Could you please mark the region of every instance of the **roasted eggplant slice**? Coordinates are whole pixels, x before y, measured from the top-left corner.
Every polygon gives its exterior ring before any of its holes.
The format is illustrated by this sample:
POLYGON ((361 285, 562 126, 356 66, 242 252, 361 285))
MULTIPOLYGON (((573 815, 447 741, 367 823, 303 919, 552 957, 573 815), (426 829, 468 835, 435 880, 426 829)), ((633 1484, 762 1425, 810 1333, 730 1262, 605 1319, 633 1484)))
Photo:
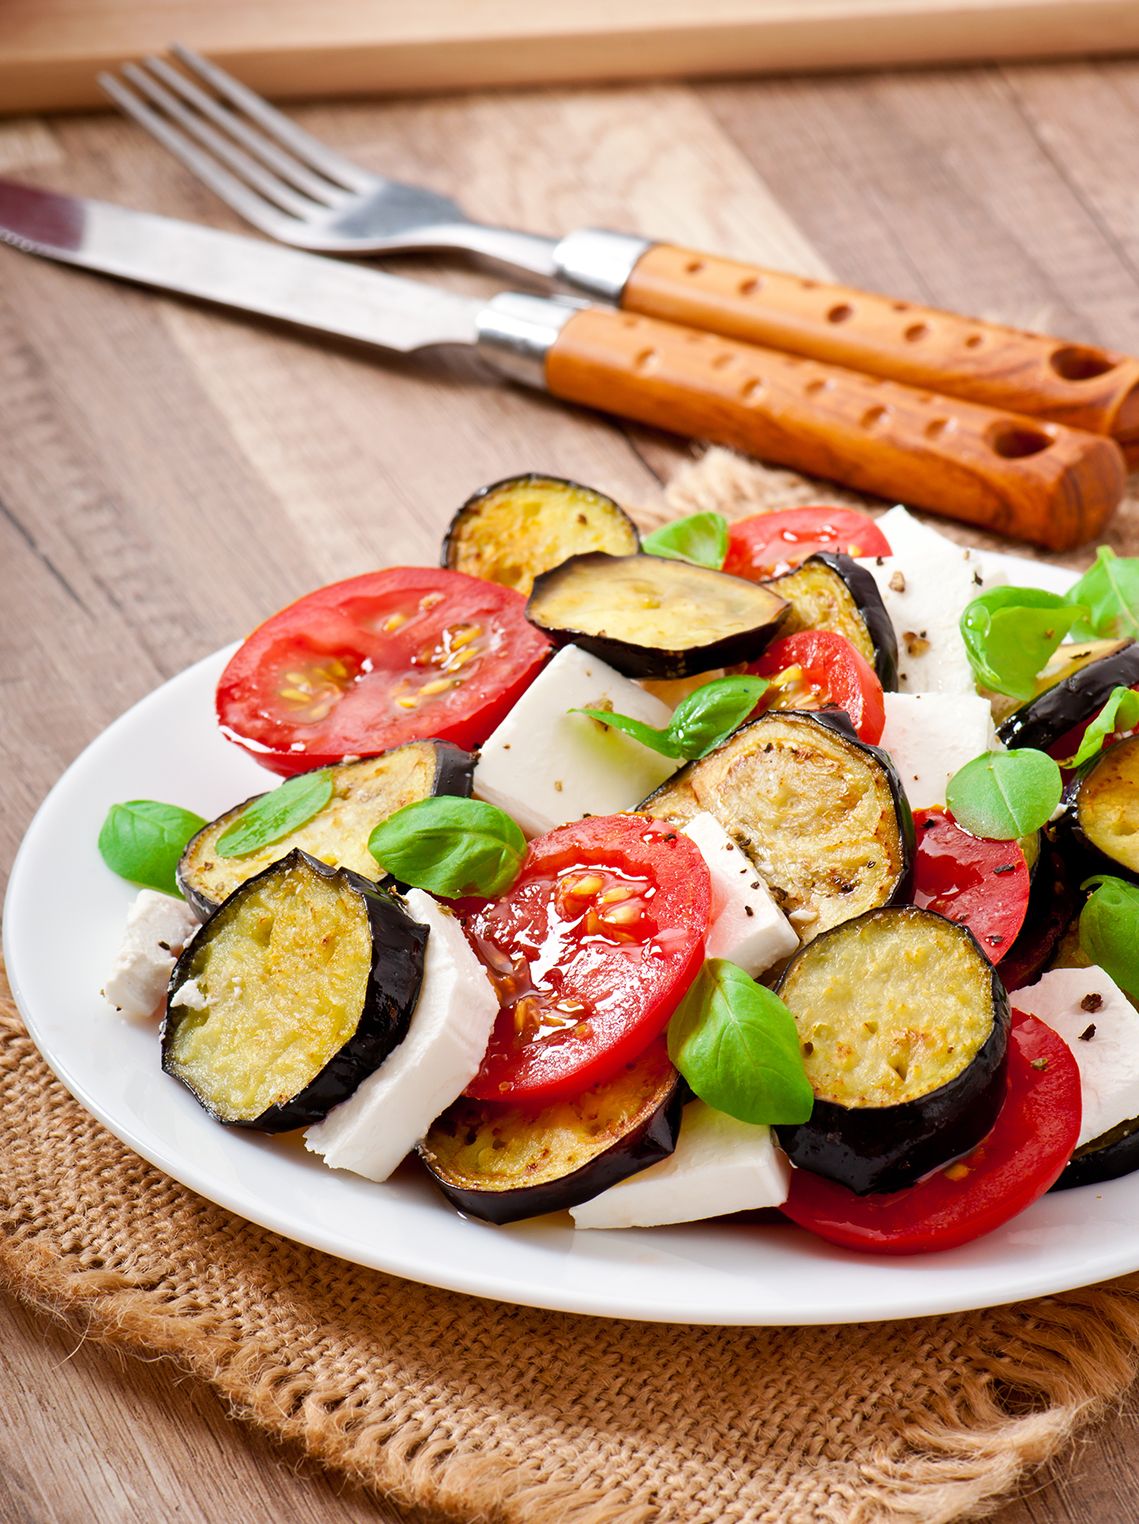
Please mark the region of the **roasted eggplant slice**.
POLYGON ((395 896, 347 869, 334 869, 296 850, 237 888, 203 926, 177 962, 172 976, 162 1031, 162 1068, 187 1086, 205 1109, 225 1124, 275 1133, 319 1121, 394 1049, 406 1033, 421 985, 427 929, 412 920, 395 896))
POLYGON ((420 1156, 443 1194, 464 1213, 499 1224, 574 1206, 674 1152, 687 1089, 668 1059, 664 1043, 659 1041, 615 1079, 534 1113, 503 1102, 483 1102, 461 1097, 436 1121, 419 1147, 420 1156))
POLYGON ((1026 747, 1049 751, 1074 728, 1093 717, 1102 707, 1114 687, 1139 684, 1139 643, 1124 641, 1099 641, 1061 646, 1039 679, 1039 695, 1017 708, 1000 723, 997 736, 1010 749, 1026 747))
POLYGON ((1076 1149, 1069 1163, 1051 1189, 1055 1191, 1112 1180, 1139 1170, 1139 1117, 1125 1121, 1101 1136, 1090 1140, 1076 1149))
POLYGON ((454 516, 443 543, 441 561, 444 567, 507 586, 529 596, 535 577, 559 565, 574 555, 596 551, 618 556, 634 554, 640 549, 639 535, 629 516, 610 498, 590 488, 563 479, 529 473, 497 482, 472 495, 454 516))
POLYGON ((780 632, 785 635, 808 629, 828 630, 846 637, 874 668, 885 691, 898 690, 898 658, 896 633, 872 574, 845 553, 821 552, 809 556, 800 566, 765 584, 792 606, 780 632))
POLYGON ((1107 746, 1073 777, 1066 792, 1067 811, 1057 826, 1058 840, 1068 836, 1086 873, 1105 872, 1139 883, 1139 734, 1107 746))
POLYGON ((1045 840, 1041 845, 1037 859, 1033 867, 1028 907, 1020 932, 1000 964, 1001 979, 1008 990, 1015 991, 1035 981, 1051 962, 1067 929, 1078 912, 1080 901, 1075 882, 1063 856, 1050 841, 1045 840))
POLYGON ((296 847, 335 867, 346 867, 372 880, 384 873, 367 848, 370 835, 377 824, 406 805, 434 794, 470 796, 476 757, 448 742, 430 740, 409 743, 375 757, 334 765, 329 769, 334 789, 328 804, 315 816, 286 836, 240 857, 219 857, 217 840, 252 800, 242 802, 207 825, 189 841, 178 866, 178 886, 194 910, 204 919, 241 884, 296 847))
POLYGON ((648 555, 614 556, 593 553, 575 556, 536 579, 526 610, 531 621, 560 644, 574 642, 631 677, 678 678, 755 658, 773 637, 787 612, 786 601, 763 585, 678 560, 648 555))
POLYGON ((704 759, 688 764, 639 806, 659 818, 686 822, 702 811, 709 811, 748 855, 804 941, 871 908, 908 899, 911 887, 914 851, 913 822, 897 772, 885 752, 858 741, 846 717, 836 710, 809 713, 771 712, 743 726, 704 759))
POLYGON ((800 951, 786 968, 777 990, 795 1018, 807 1073, 817 1097, 808 1123, 776 1129, 780 1143, 795 1165, 839 1182, 859 1194, 898 1190, 978 1145, 992 1127, 1003 1100, 1010 1011, 1004 987, 969 930, 931 911, 908 906, 872 911, 827 933, 800 951))

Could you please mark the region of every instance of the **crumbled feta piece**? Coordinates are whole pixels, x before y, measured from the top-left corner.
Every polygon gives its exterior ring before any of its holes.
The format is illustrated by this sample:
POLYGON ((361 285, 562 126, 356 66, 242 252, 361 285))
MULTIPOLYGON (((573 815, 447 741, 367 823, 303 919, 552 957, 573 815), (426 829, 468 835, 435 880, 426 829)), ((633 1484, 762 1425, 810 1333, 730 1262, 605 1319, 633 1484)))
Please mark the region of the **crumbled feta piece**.
POLYGON ((711 813, 701 812, 683 827, 683 833, 694 841, 708 865, 712 889, 712 917, 706 941, 706 956, 730 960, 755 977, 796 950, 800 940, 751 862, 711 813))
POLYGON ((177 957, 198 928, 198 919, 182 900, 145 888, 139 892, 129 910, 121 943, 102 991, 104 998, 124 1015, 135 1018, 152 1016, 161 1005, 177 957))
POLYGON ((897 769, 912 810, 945 804, 948 779, 968 762, 992 748, 996 739, 989 702, 975 692, 891 693, 885 693, 885 727, 880 745, 888 752, 897 769))
POLYGON ((677 765, 628 736, 572 709, 589 708, 621 713, 658 729, 668 726, 672 711, 638 684, 572 644, 556 654, 483 746, 474 776, 474 795, 507 811, 530 837, 591 814, 603 815, 633 808, 675 771, 677 765))
POLYGON ((787 1199, 791 1167, 775 1145, 770 1128, 741 1122, 696 1100, 686 1106, 675 1152, 667 1158, 607 1189, 595 1198, 570 1209, 577 1228, 604 1229, 656 1226, 706 1219, 740 1211, 779 1206, 787 1199))
POLYGON ((1077 1147, 1104 1135, 1123 1122, 1139 1117, 1139 1012, 1102 968, 1094 966, 1077 968, 1058 968, 1045 973, 1037 983, 1010 994, 1013 1008, 1044 1021, 1062 1037, 1073 1054, 1080 1071, 1083 1116, 1077 1147))
POLYGON ((305 1147, 321 1155, 330 1167, 347 1169, 374 1181, 385 1181, 444 1109, 463 1092, 479 1070, 500 1005, 488 978, 452 912, 421 890, 413 889, 405 895, 408 911, 429 930, 421 989, 406 1037, 376 1070, 322 1120, 304 1132, 305 1147))

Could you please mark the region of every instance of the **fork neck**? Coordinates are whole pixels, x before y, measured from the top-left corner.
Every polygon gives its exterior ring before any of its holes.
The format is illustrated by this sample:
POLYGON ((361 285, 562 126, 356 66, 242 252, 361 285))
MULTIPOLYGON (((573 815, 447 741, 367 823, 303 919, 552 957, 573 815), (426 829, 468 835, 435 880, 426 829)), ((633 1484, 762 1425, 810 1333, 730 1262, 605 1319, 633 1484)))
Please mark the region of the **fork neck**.
POLYGON ((434 230, 444 244, 461 247, 493 261, 560 282, 574 290, 610 303, 617 303, 635 265, 652 244, 645 239, 603 229, 577 229, 559 240, 481 224, 463 224, 434 230))

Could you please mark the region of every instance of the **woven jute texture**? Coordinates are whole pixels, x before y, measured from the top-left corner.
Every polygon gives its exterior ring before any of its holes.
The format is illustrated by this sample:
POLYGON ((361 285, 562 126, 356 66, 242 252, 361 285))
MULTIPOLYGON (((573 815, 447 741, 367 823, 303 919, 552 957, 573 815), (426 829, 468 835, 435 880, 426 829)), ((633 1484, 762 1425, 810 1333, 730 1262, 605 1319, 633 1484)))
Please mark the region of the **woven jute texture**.
MULTIPOLYGON (((1017 1306, 967 1315, 879 1325, 789 1330, 695 1328, 588 1319, 466 1298, 357 1268, 257 1229, 176 1185, 130 1153, 68 1096, 42 1062, 0 985, 0 1273, 21 1296, 108 1342, 169 1357, 216 1388, 238 1414, 392 1499, 446 1519, 507 1524, 738 1524, 845 1524, 908 1519, 934 1524, 983 1511, 1127 1388, 1139 1342, 1139 1278, 1017 1306)), ((818 489, 715 453, 673 487, 676 506, 723 504, 734 511, 803 498, 818 489)))

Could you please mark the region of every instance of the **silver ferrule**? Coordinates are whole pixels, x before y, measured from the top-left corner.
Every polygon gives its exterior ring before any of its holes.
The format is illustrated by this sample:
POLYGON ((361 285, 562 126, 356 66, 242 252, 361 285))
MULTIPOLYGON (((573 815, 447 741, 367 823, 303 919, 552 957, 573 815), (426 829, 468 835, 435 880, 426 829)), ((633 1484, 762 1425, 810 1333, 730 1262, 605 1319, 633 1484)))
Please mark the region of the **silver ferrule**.
POLYGON ((630 235, 603 229, 579 229, 560 239, 553 252, 555 268, 559 279, 571 286, 610 303, 618 303, 625 286, 636 264, 652 245, 648 240, 630 235))
POLYGON ((546 297, 506 291, 493 297, 477 316, 477 350, 496 370, 512 379, 540 389, 546 389, 546 357, 568 319, 587 304, 581 300, 565 297, 546 297))

